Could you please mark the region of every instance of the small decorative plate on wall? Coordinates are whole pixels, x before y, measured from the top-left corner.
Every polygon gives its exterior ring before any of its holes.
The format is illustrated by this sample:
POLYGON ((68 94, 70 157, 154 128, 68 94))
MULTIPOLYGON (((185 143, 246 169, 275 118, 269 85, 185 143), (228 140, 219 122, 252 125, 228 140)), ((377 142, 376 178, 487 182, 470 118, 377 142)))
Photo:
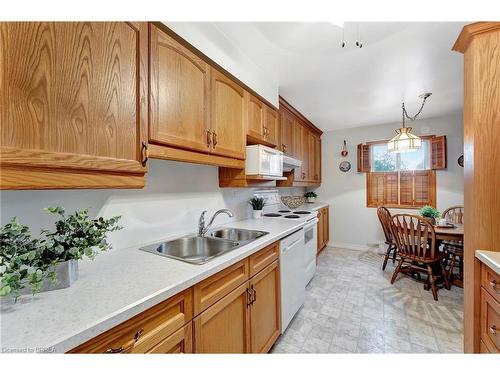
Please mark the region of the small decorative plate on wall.
POLYGON ((462 154, 458 159, 457 161, 459 166, 463 167, 464 165, 464 157, 462 154))
POLYGON ((339 167, 340 171, 345 172, 349 171, 351 169, 351 165, 349 161, 342 161, 339 165, 339 167))

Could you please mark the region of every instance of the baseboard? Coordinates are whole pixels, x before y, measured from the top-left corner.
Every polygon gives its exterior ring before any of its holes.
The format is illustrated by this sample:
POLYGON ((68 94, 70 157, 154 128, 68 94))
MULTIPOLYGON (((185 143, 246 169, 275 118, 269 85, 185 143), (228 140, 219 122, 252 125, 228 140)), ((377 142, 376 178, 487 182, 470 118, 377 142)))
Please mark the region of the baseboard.
POLYGON ((355 244, 351 243, 342 243, 330 241, 328 243, 329 248, 330 247, 334 247, 360 251, 374 250, 378 250, 378 247, 374 247, 366 245, 355 244))

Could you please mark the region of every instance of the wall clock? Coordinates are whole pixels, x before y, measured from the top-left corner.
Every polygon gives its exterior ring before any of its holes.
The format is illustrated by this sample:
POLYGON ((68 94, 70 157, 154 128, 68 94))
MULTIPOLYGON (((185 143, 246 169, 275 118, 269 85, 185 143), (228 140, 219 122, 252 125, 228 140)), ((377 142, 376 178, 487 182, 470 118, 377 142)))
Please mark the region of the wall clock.
POLYGON ((351 168, 351 163, 348 161, 342 161, 339 165, 339 167, 340 171, 345 172, 349 171, 351 168))

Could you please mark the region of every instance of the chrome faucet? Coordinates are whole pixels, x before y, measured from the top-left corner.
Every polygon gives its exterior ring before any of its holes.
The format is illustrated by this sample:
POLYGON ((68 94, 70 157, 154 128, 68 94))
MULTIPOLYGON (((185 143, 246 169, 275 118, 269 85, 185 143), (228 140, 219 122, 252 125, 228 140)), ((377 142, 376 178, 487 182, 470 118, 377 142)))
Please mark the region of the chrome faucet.
POLYGON ((202 212, 199 219, 198 228, 198 235, 202 237, 205 235, 213 223, 215 219, 219 214, 224 213, 228 215, 229 217, 233 217, 234 216, 232 212, 228 209, 222 209, 217 211, 216 211, 209 222, 209 223, 206 227, 205 224, 205 216, 204 216, 207 211, 206 210, 202 212))

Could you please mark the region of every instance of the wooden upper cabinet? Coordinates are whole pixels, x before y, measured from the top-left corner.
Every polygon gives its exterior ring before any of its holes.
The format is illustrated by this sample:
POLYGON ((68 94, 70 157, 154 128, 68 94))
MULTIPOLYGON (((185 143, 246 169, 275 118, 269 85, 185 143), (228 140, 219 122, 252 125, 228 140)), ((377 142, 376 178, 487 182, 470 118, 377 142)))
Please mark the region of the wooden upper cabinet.
POLYGON ((144 185, 147 122, 148 26, 145 22, 5 22, 0 24, 0 73, 1 129, 0 156, 2 172, 0 180, 2 189, 112 188, 117 187, 139 188, 144 185))
POLYGON ((299 180, 305 181, 309 181, 311 179, 310 172, 310 162, 311 154, 309 139, 309 130, 305 125, 301 125, 300 129, 300 133, 301 153, 299 159, 302 160, 301 173, 299 180))
POLYGON ((240 159, 245 159, 246 151, 246 139, 245 135, 246 123, 246 109, 245 96, 249 94, 240 86, 220 72, 212 68, 211 71, 211 84, 212 118, 211 124, 212 134, 212 153, 219 155, 240 159))
POLYGON ((445 169, 447 166, 447 153, 446 136, 434 136, 431 140, 431 169, 445 169))
POLYGON ((280 108, 281 138, 281 143, 280 148, 286 155, 293 156, 294 154, 294 116, 289 111, 283 108, 280 108))
POLYGON ((198 151, 208 152, 210 147, 210 130, 209 117, 210 101, 210 66, 192 52, 155 26, 151 24, 150 51, 150 106, 151 110, 149 138, 150 142, 198 151))
POLYGON ((253 95, 250 93, 247 97, 247 112, 248 116, 247 121, 247 134, 254 138, 261 139, 264 135, 265 108, 265 104, 253 95))
POLYGON ((310 181, 317 183, 321 183, 321 141, 319 136, 313 132, 309 132, 309 153, 310 157, 309 162, 309 173, 310 181))
POLYGON ((278 113, 276 110, 266 105, 265 108, 264 136, 267 143, 272 146, 276 146, 279 144, 280 136, 280 125, 278 113))

